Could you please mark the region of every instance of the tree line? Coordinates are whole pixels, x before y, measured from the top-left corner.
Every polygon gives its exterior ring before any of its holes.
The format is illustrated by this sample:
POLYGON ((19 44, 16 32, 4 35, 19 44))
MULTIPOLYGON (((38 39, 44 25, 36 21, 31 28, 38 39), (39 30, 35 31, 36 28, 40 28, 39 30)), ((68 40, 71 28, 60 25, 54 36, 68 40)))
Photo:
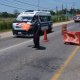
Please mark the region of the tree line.
POLYGON ((66 8, 62 10, 56 10, 55 12, 51 10, 50 13, 51 11, 51 15, 57 15, 68 14, 77 15, 75 14, 80 14, 80 9, 76 9, 72 8, 69 10, 67 10, 66 8))
POLYGON ((20 13, 19 12, 18 10, 14 10, 14 12, 12 13, 4 12, 0 12, 0 18, 13 18, 18 17, 16 16, 20 13))
MULTIPOLYGON (((75 14, 80 14, 80 9, 73 9, 67 10, 66 8, 62 10, 57 10, 55 11, 51 10, 50 12, 52 16, 51 18, 52 22, 56 22, 67 21, 71 19, 72 19, 75 14), (70 15, 72 16, 69 16, 70 15)), ((14 13, 2 12, 0 12, 0 32, 3 31, 11 29, 12 24, 15 19, 19 13, 19 11, 17 10, 15 10, 14 13)))
MULTIPOLYGON (((69 14, 75 15, 76 14, 80 14, 80 9, 76 9, 72 8, 69 10, 67 10, 66 8, 62 10, 55 10, 57 11, 50 10, 51 15, 56 15, 69 14)), ((12 17, 13 18, 18 17, 16 16, 20 13, 19 12, 18 10, 14 10, 14 13, 2 12, 0 12, 0 17, 5 18, 11 18, 12 17)))

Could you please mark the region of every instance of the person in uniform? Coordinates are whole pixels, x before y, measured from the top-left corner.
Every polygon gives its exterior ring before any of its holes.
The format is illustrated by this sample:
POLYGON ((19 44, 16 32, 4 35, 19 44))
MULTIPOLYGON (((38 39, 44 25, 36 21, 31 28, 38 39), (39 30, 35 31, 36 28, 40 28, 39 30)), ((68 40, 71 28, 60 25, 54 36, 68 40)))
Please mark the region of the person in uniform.
POLYGON ((41 27, 38 17, 39 16, 37 16, 33 26, 33 36, 34 48, 35 48, 39 49, 40 47, 40 41, 39 43, 40 39, 41 27))

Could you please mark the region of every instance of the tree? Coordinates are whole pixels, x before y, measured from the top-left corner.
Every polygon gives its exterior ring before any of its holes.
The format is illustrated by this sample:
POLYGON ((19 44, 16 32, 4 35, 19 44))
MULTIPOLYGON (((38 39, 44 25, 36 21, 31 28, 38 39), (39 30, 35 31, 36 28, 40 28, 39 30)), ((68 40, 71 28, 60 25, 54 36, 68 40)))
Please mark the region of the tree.
POLYGON ((1 14, 1 18, 2 17, 6 18, 10 15, 6 12, 2 12, 1 14))
POLYGON ((55 15, 55 12, 51 10, 51 12, 50 10, 51 15, 55 15))
POLYGON ((15 17, 17 17, 17 16, 19 13, 20 12, 16 9, 15 8, 14 13, 15 17))
POLYGON ((72 8, 71 8, 69 12, 69 13, 74 15, 75 13, 76 15, 76 9, 72 8))
POLYGON ((80 9, 76 9, 76 13, 79 14, 80 14, 80 9))
POLYGON ((67 8, 63 9, 63 14, 66 14, 67 13, 67 9, 65 9, 67 8))

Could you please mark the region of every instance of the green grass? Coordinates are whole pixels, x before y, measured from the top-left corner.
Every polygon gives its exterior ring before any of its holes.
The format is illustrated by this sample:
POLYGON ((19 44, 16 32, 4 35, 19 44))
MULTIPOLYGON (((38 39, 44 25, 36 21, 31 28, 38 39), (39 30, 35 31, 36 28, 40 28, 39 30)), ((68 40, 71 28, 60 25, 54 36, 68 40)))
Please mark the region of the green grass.
POLYGON ((1 30, 0 33, 7 32, 11 31, 11 29, 6 29, 8 30, 1 30))
POLYGON ((0 18, 0 32, 6 31, 10 30, 12 26, 12 22, 14 21, 14 18, 0 18))
MULTIPOLYGON (((13 21, 16 19, 13 18, 0 18, 0 32, 5 32, 11 30, 13 21)), ((68 21, 68 19, 64 16, 58 15, 60 16, 55 15, 54 17, 53 15, 51 19, 53 23, 59 22, 68 21)))
POLYGON ((15 18, 0 18, 0 21, 4 21, 9 22, 13 21, 15 18))
POLYGON ((58 15, 60 16, 58 16, 56 15, 51 17, 52 22, 59 22, 68 21, 68 18, 65 16, 58 15))

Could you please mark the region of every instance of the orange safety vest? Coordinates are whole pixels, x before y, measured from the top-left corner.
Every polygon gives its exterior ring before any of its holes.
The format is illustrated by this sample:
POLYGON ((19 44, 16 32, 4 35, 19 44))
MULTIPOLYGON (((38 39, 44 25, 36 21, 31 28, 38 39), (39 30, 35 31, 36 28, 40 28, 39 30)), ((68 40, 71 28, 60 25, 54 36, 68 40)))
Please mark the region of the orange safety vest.
POLYGON ((31 25, 26 23, 22 23, 22 29, 27 30, 25 31, 29 31, 31 25))

